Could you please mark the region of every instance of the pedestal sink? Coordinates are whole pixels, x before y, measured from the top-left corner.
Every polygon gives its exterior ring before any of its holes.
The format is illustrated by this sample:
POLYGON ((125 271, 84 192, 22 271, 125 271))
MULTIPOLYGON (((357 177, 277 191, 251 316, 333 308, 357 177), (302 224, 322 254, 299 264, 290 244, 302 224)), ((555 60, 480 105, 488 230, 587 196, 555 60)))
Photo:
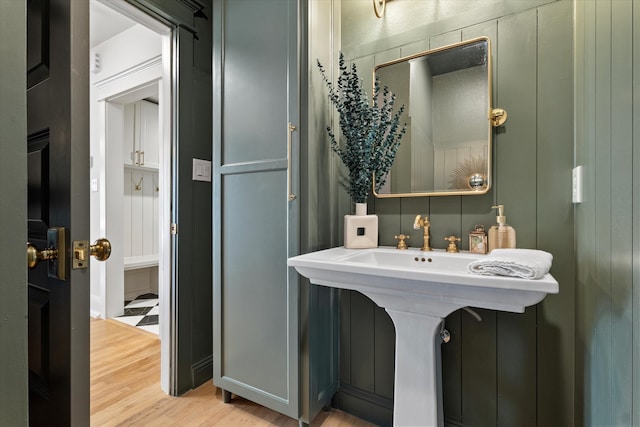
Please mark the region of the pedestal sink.
POLYGON ((549 293, 558 293, 558 283, 550 274, 538 280, 470 274, 467 270, 467 264, 486 255, 466 253, 447 253, 443 251, 423 252, 417 249, 400 250, 390 247, 381 247, 373 249, 348 249, 338 247, 289 258, 288 263, 313 284, 359 291, 388 312, 394 324, 396 332, 396 349, 394 395, 394 426, 443 426, 440 356, 440 325, 446 316, 458 309, 467 306, 514 312, 524 312, 525 307, 537 304, 549 293))

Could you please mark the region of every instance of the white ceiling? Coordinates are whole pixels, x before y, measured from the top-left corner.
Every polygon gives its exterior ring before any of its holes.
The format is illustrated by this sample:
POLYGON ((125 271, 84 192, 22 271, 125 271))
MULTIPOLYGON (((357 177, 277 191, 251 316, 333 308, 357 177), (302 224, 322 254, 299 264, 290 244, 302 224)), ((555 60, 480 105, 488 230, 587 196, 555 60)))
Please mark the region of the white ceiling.
POLYGON ((108 7, 96 0, 91 0, 90 5, 90 46, 92 48, 119 33, 135 25, 136 22, 108 7))

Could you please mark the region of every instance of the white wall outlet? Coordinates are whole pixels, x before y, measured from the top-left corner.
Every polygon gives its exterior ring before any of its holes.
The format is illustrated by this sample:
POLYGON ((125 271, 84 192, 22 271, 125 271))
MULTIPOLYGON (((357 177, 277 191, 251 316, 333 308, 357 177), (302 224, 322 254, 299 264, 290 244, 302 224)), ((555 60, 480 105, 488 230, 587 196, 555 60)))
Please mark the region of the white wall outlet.
POLYGON ((572 202, 577 204, 583 202, 583 166, 576 166, 572 172, 572 202))
POLYGON ((212 171, 212 165, 211 161, 193 158, 192 180, 196 181, 200 181, 211 182, 212 178, 211 169, 212 171))
POLYGON ((93 192, 97 192, 98 190, 98 179, 96 178, 92 178, 90 182, 91 186, 91 191, 93 192))

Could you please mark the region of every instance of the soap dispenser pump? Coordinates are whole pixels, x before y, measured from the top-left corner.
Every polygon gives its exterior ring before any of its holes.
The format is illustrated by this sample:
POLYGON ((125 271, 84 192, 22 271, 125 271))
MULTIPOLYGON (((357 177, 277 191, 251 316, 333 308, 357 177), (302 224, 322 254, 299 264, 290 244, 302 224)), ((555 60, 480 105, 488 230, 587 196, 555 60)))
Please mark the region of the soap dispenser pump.
POLYGON ((504 205, 492 206, 492 209, 498 209, 498 214, 496 218, 497 223, 490 228, 488 234, 488 240, 489 250, 501 248, 516 248, 516 232, 514 228, 506 224, 506 217, 504 214, 504 205))

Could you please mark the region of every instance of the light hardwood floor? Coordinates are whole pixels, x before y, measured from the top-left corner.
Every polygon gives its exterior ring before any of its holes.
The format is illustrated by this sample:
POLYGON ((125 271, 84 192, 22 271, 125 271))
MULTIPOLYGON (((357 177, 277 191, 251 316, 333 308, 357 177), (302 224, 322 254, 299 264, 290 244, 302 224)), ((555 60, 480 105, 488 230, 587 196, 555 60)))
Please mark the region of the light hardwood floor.
MULTIPOLYGON (((178 426, 182 427, 201 426, 299 426, 297 421, 236 396, 231 404, 223 403, 220 390, 210 381, 180 397, 172 397, 163 393, 160 387, 160 341, 155 335, 112 320, 91 319, 91 425, 95 427, 110 426, 178 426)), ((336 409, 318 415, 311 425, 327 427, 366 426, 372 425, 336 409)))

